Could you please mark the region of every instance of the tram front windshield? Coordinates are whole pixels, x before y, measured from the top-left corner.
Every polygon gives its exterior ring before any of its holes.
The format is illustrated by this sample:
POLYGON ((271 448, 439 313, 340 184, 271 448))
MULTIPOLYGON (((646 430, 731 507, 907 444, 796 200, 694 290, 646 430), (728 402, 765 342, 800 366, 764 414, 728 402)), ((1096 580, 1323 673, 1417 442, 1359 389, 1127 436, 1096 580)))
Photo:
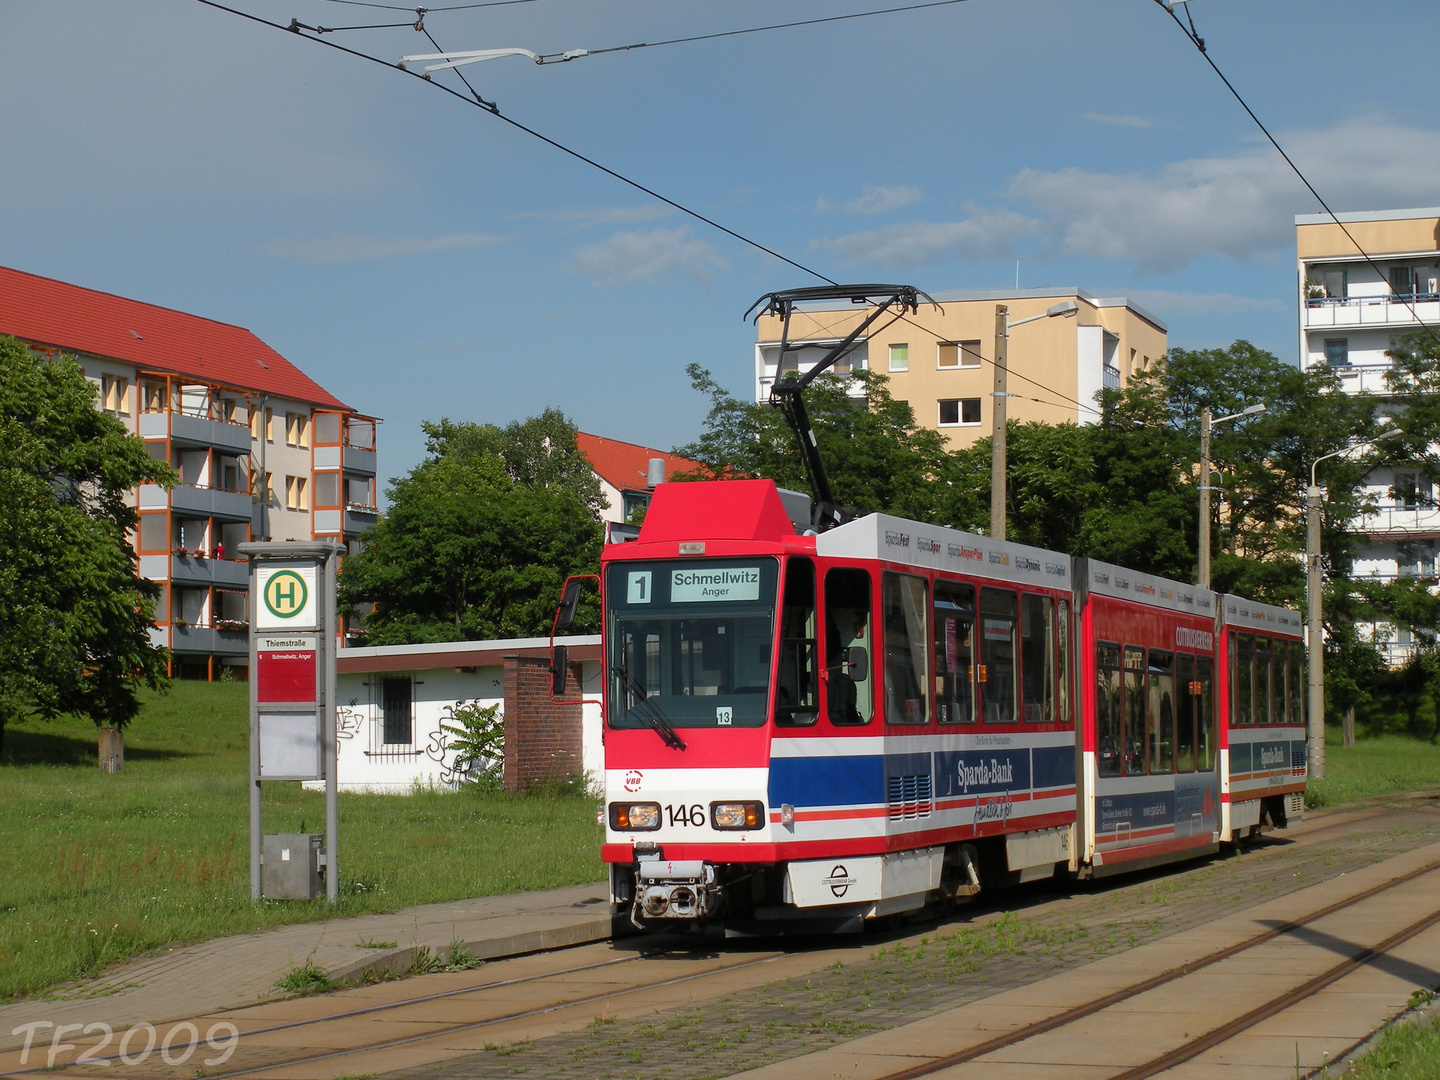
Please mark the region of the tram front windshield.
POLYGON ((762 726, 765 721, 771 673, 778 564, 774 558, 617 563, 607 569, 608 636, 609 724, 617 728, 662 727, 666 724, 675 728, 762 726))

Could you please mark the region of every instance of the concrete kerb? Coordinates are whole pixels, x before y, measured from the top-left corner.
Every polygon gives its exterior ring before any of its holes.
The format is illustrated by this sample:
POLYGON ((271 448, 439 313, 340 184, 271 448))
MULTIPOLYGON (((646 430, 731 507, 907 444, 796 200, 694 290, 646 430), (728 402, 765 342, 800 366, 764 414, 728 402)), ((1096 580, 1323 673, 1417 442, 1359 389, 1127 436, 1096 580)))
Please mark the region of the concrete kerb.
POLYGON ((438 950, 420 944, 377 952, 374 956, 328 968, 326 973, 332 983, 364 982, 371 978, 402 975, 412 970, 418 960, 431 955, 447 963, 458 949, 467 957, 485 961, 501 959, 608 940, 611 934, 611 921, 608 914, 590 921, 498 937, 489 937, 454 942, 438 950))

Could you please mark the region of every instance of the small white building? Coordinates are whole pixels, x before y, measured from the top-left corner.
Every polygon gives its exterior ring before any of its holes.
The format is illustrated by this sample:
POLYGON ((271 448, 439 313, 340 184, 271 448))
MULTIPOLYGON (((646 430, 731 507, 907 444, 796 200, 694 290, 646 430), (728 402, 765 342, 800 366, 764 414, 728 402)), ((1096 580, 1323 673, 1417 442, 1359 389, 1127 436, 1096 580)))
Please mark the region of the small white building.
POLYGON ((590 785, 599 787, 603 774, 600 698, 600 649, 598 636, 574 636, 556 639, 568 647, 572 676, 563 702, 550 702, 549 639, 537 638, 340 649, 337 659, 337 770, 340 790, 405 794, 418 788, 458 787, 465 778, 456 771, 456 753, 443 726, 455 726, 454 711, 463 705, 499 706, 505 722, 505 787, 518 788, 540 780, 583 776, 590 785))

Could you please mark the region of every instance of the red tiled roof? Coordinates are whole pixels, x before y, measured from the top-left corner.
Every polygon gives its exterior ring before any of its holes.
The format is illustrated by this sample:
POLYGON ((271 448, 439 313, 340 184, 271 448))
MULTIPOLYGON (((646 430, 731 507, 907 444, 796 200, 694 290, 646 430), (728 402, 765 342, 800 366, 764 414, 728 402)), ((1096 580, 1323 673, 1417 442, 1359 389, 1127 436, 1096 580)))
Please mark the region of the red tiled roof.
POLYGON ((577 434, 577 447, 590 461, 595 472, 608 483, 619 490, 640 491, 645 489, 649 458, 662 457, 666 463, 666 479, 676 472, 695 470, 701 467, 699 462, 661 450, 602 437, 581 432, 577 434))
POLYGON ((150 370, 173 373, 241 389, 253 390, 320 406, 350 409, 247 329, 0 266, 0 332, 31 343, 113 360, 150 370))

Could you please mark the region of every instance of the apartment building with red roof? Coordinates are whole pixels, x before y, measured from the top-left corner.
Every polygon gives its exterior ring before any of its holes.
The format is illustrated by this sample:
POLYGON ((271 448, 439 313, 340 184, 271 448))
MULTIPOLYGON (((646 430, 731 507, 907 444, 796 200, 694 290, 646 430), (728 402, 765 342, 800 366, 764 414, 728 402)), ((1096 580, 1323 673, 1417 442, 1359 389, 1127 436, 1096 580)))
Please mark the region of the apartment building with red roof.
POLYGON ((133 493, 140 521, 134 537, 141 575, 163 585, 153 640, 172 649, 176 674, 215 677, 223 666, 243 667, 248 661, 248 568, 237 549, 248 539, 326 539, 351 545, 376 521, 376 418, 358 413, 245 328, 0 266, 0 333, 25 341, 33 350, 51 356, 74 355, 97 388, 97 405, 146 441, 152 455, 173 464, 182 481, 170 492, 149 484, 133 493))

